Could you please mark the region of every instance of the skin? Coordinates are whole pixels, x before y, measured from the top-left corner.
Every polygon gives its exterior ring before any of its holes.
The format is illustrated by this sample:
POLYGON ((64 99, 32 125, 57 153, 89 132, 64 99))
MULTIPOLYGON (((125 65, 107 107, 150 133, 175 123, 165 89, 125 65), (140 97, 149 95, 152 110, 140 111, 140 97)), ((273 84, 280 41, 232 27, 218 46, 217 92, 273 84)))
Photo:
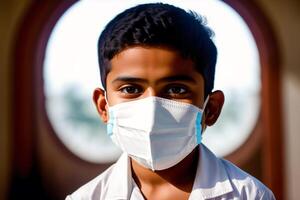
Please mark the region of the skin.
MULTIPOLYGON (((204 98, 204 81, 203 77, 196 69, 192 60, 183 58, 179 53, 171 49, 162 47, 149 47, 136 46, 125 49, 111 59, 111 70, 108 74, 106 79, 107 103, 104 95, 105 93, 102 89, 96 88, 94 92, 93 98, 99 114, 103 122, 106 124, 109 118, 108 113, 108 105, 111 106, 128 101, 132 101, 152 96, 156 96, 182 102, 192 104, 200 108, 203 108, 204 98)), ((192 189, 197 167, 198 159, 198 153, 197 146, 188 156, 175 166, 164 170, 157 171, 153 171, 142 166, 131 158, 132 171, 133 177, 140 189, 145 199, 159 199, 163 200, 172 199, 188 199, 192 189)), ((204 114, 202 123, 204 127, 213 125, 219 116, 224 102, 224 94, 220 91, 211 92, 204 114)))

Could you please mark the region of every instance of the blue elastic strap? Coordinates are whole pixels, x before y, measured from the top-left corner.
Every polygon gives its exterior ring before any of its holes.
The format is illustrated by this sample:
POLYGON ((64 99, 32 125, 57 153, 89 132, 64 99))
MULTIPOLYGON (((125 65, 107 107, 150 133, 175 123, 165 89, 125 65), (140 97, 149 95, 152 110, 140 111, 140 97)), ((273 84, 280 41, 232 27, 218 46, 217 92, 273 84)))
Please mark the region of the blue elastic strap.
POLYGON ((109 120, 107 124, 107 135, 111 136, 113 133, 113 127, 115 122, 115 118, 114 117, 113 112, 109 112, 109 120))
POLYGON ((200 144, 202 139, 202 133, 201 135, 202 128, 201 121, 202 117, 202 113, 200 112, 198 112, 197 115, 195 125, 195 130, 196 128, 195 132, 196 136, 197 144, 200 144))

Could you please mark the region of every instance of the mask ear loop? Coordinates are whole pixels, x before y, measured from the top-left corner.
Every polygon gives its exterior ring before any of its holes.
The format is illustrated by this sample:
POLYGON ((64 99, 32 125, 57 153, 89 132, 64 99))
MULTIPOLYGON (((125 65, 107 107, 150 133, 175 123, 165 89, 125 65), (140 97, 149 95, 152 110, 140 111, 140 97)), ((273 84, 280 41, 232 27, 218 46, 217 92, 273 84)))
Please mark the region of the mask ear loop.
MULTIPOLYGON (((111 136, 113 133, 113 129, 115 125, 115 118, 113 112, 112 113, 109 109, 109 119, 107 125, 107 135, 111 136)), ((107 91, 104 91, 104 95, 106 102, 109 108, 109 105, 107 95, 107 91)))
POLYGON ((202 111, 203 109, 203 113, 209 100, 209 95, 208 95, 205 100, 203 106, 202 111))
POLYGON ((202 112, 198 112, 196 118, 195 126, 196 132, 195 131, 196 136, 197 144, 200 144, 202 139, 202 133, 203 133, 205 129, 203 129, 202 122, 204 111, 206 106, 209 99, 209 97, 208 95, 204 103, 202 110, 202 112))
POLYGON ((107 105, 109 106, 107 95, 107 91, 104 91, 104 95, 107 105))
MULTIPOLYGON (((204 115, 205 111, 205 109, 209 100, 210 96, 209 95, 205 98, 207 99, 204 101, 203 107, 202 111, 203 109, 203 114, 201 115, 204 115)), ((206 129, 206 127, 205 125, 202 131, 202 135, 205 131, 206 129)), ((202 127, 202 123, 201 121, 201 125, 202 127)), ((203 116, 202 119, 203 121, 203 116)))

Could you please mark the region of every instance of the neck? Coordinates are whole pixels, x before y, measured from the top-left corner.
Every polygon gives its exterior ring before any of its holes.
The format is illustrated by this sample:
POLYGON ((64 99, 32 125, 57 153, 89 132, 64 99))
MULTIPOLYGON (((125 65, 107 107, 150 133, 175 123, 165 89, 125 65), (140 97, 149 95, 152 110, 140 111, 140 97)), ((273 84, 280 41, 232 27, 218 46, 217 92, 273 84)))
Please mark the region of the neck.
POLYGON ((142 185, 153 186, 151 187, 156 187, 160 185, 171 184, 176 187, 186 192, 190 192, 192 189, 196 173, 198 163, 199 155, 198 151, 199 145, 191 153, 180 162, 174 166, 165 170, 153 171, 150 169, 144 167, 132 159, 131 158, 132 174, 133 178, 140 189, 142 185))

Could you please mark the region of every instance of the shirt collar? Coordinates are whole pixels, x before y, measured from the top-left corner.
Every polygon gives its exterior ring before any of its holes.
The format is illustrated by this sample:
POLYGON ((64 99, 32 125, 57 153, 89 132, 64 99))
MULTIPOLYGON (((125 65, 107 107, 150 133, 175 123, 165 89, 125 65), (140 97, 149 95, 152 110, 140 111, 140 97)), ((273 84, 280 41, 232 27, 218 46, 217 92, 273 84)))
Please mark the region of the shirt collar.
POLYGON ((216 157, 205 145, 201 144, 200 146, 198 166, 192 192, 189 199, 193 199, 196 197, 202 196, 203 199, 208 199, 218 197, 233 191, 233 188, 227 173, 221 160, 216 157))
MULTIPOLYGON (((201 144, 199 149, 199 158, 197 170, 192 192, 189 199, 199 199, 199 195, 204 199, 208 199, 218 197, 233 191, 233 188, 227 173, 220 159, 216 158, 216 157, 205 145, 201 144)), ((129 156, 125 153, 123 153, 113 168, 112 173, 108 180, 109 184, 107 190, 107 199, 117 199, 121 200, 129 199, 133 188, 133 183, 130 160, 129 156)))
POLYGON ((107 199, 112 199, 125 200, 129 199, 131 191, 132 191, 132 184, 131 177, 132 177, 130 160, 129 156, 125 153, 123 153, 117 162, 116 162, 108 181, 107 195, 107 199))

